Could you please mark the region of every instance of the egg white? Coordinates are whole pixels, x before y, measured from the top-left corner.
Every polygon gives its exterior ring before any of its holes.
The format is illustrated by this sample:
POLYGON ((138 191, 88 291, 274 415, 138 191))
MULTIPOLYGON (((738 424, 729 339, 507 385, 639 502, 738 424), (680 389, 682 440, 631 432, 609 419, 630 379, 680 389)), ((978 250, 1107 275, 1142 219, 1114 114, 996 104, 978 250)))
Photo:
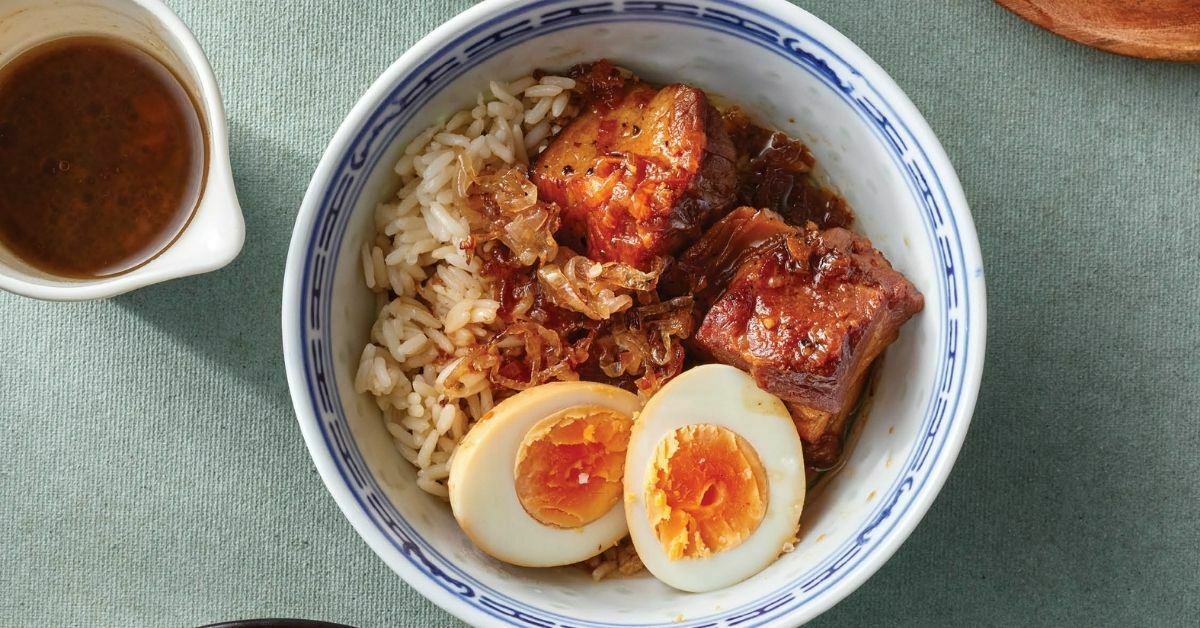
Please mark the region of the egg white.
POLYGON ((588 382, 554 382, 528 389, 502 402, 469 431, 456 450, 448 483, 451 508, 461 528, 476 545, 493 557, 515 565, 530 567, 546 567, 572 564, 592 557, 617 544, 627 533, 625 513, 619 501, 611 510, 596 520, 575 528, 564 528, 545 524, 532 517, 523 507, 516 492, 514 478, 519 448, 527 433, 552 414, 578 406, 602 406, 632 419, 642 405, 636 395, 612 386, 588 382))
POLYGON ((627 453, 624 481, 626 516, 631 539, 643 564, 654 576, 669 586, 689 592, 706 592, 733 585, 758 573, 777 559, 784 545, 795 539, 807 487, 800 439, 785 405, 776 397, 760 389, 748 374, 731 366, 712 364, 690 369, 671 381, 647 402, 633 428, 627 453), (646 514, 646 490, 658 444, 680 427, 707 424, 726 428, 744 439, 756 450, 768 483, 766 513, 757 528, 739 545, 704 558, 669 559, 646 514))

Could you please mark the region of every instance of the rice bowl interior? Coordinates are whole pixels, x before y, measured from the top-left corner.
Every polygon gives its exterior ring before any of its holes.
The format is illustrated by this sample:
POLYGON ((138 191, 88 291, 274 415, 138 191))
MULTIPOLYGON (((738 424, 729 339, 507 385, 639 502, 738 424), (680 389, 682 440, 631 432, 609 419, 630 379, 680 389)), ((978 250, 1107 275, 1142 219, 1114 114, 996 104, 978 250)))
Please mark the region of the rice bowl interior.
MULTIPOLYGON (((581 564, 596 578, 639 573, 658 546, 598 539, 590 522, 602 513, 619 522, 616 488, 630 443, 628 411, 617 422, 595 406, 575 406, 562 382, 589 381, 637 393, 648 410, 679 376, 702 364, 719 363, 750 373, 763 393, 784 411, 784 430, 798 437, 809 474, 766 474, 747 436, 775 423, 737 405, 690 426, 662 445, 665 457, 683 446, 688 463, 662 464, 651 509, 672 555, 652 571, 662 579, 683 569, 708 578, 680 580, 693 592, 736 584, 793 547, 801 509, 770 503, 774 535, 757 530, 770 496, 800 490, 840 464, 849 425, 877 357, 897 338, 904 323, 923 308, 923 296, 864 238, 851 232, 853 210, 812 176, 814 159, 806 146, 753 120, 736 105, 720 111, 700 89, 684 84, 654 86, 604 59, 575 66, 562 75, 540 71, 511 80, 492 80, 469 107, 448 114, 408 143, 394 168, 401 189, 374 211, 375 235, 360 246, 364 284, 374 292, 379 312, 356 370, 355 389, 375 399, 397 451, 417 469, 417 487, 450 501, 459 524, 489 555, 518 566, 581 564), (526 396, 540 392, 561 397, 559 418, 522 415, 517 423, 494 418, 526 396), (521 542, 480 541, 494 525, 509 527, 521 542), (744 567, 734 547, 753 538, 760 548, 744 567), (481 474, 501 485, 463 497, 481 474), (472 464, 485 454, 496 457, 489 467, 472 464), (470 453, 458 455, 466 437, 470 453)), ((734 378, 692 387, 703 408, 716 408, 732 394, 734 378)), ((640 489, 625 482, 625 501, 641 499, 640 489)), ((627 511, 629 528, 639 529, 640 517, 627 511)), ((777 435, 759 444, 788 442, 777 435)))

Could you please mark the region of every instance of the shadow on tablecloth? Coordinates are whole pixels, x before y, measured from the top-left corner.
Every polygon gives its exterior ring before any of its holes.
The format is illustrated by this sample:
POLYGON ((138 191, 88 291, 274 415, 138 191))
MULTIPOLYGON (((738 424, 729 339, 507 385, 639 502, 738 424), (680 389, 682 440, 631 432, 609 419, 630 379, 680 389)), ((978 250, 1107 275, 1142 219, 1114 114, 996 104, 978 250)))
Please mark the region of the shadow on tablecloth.
POLYGON ((273 139, 232 121, 231 126, 233 172, 246 224, 246 238, 242 253, 228 266, 213 273, 167 282, 115 298, 114 303, 181 341, 190 350, 204 357, 226 377, 254 386, 259 392, 279 399, 281 404, 288 405, 280 332, 282 277, 292 228, 304 191, 289 182, 307 181, 315 165, 315 156, 299 154, 282 145, 272 145, 273 139))

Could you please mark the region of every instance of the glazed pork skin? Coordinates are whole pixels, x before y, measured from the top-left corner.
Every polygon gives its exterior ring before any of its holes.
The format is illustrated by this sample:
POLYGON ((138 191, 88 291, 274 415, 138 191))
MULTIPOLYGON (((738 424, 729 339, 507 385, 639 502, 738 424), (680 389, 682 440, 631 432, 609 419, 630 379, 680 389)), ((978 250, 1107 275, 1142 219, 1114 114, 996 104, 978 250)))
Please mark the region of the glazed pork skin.
POLYGON ((620 75, 614 66, 600 62, 577 72, 584 91, 583 110, 536 159, 532 177, 542 199, 562 206, 562 224, 558 239, 568 246, 585 251, 592 260, 624 262, 648 271, 660 256, 676 254, 733 205, 737 188, 734 148, 720 116, 702 91, 686 85, 670 85, 660 89, 620 75))

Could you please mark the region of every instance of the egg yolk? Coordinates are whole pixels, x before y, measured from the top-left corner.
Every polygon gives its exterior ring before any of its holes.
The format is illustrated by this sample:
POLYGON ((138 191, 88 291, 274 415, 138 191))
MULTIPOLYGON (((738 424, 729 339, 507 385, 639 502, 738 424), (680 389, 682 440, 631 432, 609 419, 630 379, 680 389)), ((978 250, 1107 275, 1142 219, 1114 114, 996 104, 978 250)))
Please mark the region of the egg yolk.
POLYGON ((686 558, 702 558, 737 546, 755 531, 765 515, 768 498, 768 489, 764 469, 753 447, 740 436, 725 428, 712 425, 687 425, 665 437, 657 446, 646 489, 647 514, 657 537, 671 561, 686 558))
POLYGON ((600 518, 616 505, 621 496, 624 461, 632 423, 629 417, 599 406, 581 406, 561 411, 539 422, 526 436, 519 449, 515 471, 515 490, 525 511, 541 523, 567 528, 579 527, 600 518))

